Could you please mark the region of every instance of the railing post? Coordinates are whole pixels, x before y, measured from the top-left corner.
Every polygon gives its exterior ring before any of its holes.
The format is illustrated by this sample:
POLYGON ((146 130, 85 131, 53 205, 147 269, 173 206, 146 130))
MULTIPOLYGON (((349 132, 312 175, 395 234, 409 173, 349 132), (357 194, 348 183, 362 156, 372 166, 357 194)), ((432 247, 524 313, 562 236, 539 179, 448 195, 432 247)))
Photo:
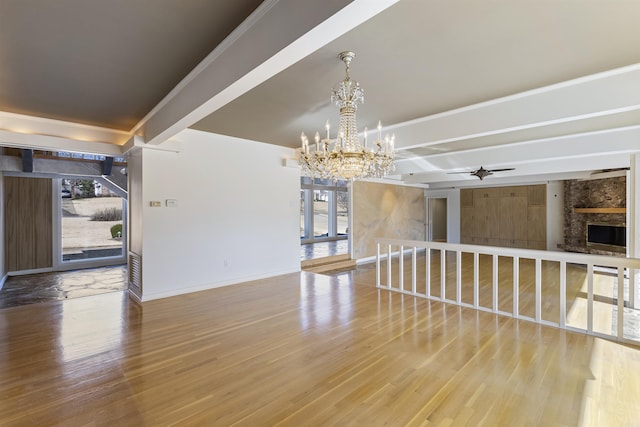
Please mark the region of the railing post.
POLYGON ((560 264, 560 313, 559 322, 560 328, 566 328, 566 261, 561 261, 560 264))
POLYGON ((618 275, 617 310, 617 339, 621 341, 624 337, 624 267, 618 267, 618 275))
POLYGON ((474 308, 479 308, 479 253, 474 251, 474 261, 473 274, 474 280, 473 278, 474 294, 474 308))
POLYGON ((412 293, 415 295, 417 292, 417 280, 416 275, 417 253, 417 248, 414 246, 412 250, 412 293))
POLYGON ((443 301, 445 300, 446 292, 446 262, 445 258, 446 254, 446 250, 442 249, 440 251, 440 269, 441 281, 440 285, 441 289, 441 294, 440 296, 443 301))
POLYGON ((513 257, 513 316, 518 319, 519 315, 519 257, 515 256, 517 257, 513 257))
POLYGON ((542 263, 540 258, 535 258, 535 319, 538 324, 541 320, 541 303, 542 281, 542 263))
POLYGON ((593 313, 594 309, 593 304, 594 304, 593 291, 593 264, 589 263, 587 266, 587 333, 592 335, 593 329, 593 313))
POLYGON ((498 312, 498 255, 494 254, 492 256, 492 276, 493 274, 492 281, 492 306, 493 312, 498 312))
POLYGON ((376 287, 380 289, 380 282, 381 284, 380 275, 380 244, 381 243, 377 242, 376 247, 376 287))

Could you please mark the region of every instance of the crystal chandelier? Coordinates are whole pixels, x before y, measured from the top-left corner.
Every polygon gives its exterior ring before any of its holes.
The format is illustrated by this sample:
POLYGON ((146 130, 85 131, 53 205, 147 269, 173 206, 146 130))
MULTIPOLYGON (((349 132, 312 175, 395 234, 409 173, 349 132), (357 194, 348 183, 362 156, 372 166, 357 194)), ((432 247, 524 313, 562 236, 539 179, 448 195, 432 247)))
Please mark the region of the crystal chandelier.
POLYGON ((346 76, 344 80, 336 85, 332 90, 331 101, 339 107, 339 125, 336 137, 332 139, 330 135, 330 123, 326 122, 326 138, 321 139, 318 131, 315 135, 315 144, 310 147, 309 141, 305 134, 301 134, 302 147, 299 161, 305 173, 313 177, 351 180, 363 178, 382 178, 395 170, 394 161, 394 144, 395 136, 382 138, 381 131, 382 127, 379 121, 377 131, 377 138, 369 148, 367 128, 364 128, 363 137, 364 142, 361 143, 357 128, 356 117, 357 103, 364 103, 364 93, 358 82, 350 79, 349 70, 350 64, 356 53, 347 51, 339 54, 339 59, 345 63, 346 69, 346 76))

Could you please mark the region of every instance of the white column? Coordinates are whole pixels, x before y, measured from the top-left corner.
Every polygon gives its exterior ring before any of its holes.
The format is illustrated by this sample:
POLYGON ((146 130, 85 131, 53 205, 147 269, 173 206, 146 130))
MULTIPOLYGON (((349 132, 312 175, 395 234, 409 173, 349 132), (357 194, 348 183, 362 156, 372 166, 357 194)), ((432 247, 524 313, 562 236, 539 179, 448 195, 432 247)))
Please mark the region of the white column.
MULTIPOLYGON (((627 175, 627 211, 626 215, 627 231, 627 257, 640 258, 640 198, 638 194, 640 190, 640 154, 630 154, 630 169, 627 175)), ((633 286, 630 286, 630 305, 633 307, 640 307, 640 271, 636 270, 632 270, 632 277, 628 278, 633 286)))

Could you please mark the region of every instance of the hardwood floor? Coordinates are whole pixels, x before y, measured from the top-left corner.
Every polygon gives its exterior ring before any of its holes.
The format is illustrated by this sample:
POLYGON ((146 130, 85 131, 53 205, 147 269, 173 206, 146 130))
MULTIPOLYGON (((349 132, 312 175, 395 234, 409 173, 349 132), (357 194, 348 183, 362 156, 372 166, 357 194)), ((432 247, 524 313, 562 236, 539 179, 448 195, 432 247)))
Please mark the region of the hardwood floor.
POLYGON ((135 305, 121 292, 53 303, 0 310, 0 425, 131 425, 284 426, 349 425, 375 426, 432 425, 540 426, 545 425, 631 425, 639 423, 640 379, 640 350, 583 335, 492 314, 387 292, 373 287, 370 269, 332 276, 307 273, 294 274, 135 305))

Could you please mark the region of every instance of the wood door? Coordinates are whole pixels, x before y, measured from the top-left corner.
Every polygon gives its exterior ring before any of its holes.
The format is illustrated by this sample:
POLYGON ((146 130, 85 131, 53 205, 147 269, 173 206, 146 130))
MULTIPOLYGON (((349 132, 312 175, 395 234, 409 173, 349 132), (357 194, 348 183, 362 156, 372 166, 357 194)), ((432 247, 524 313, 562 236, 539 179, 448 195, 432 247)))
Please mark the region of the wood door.
POLYGON ((51 267, 52 263, 52 184, 50 179, 39 178, 5 177, 5 199, 4 203, 5 215, 5 245, 6 267, 7 271, 18 271, 51 267))
POLYGON ((461 239, 462 243, 471 243, 471 239, 474 235, 474 216, 475 212, 473 207, 461 207, 461 221, 460 225, 461 239))
POLYGON ((543 184, 539 185, 532 185, 528 186, 528 206, 542 206, 546 205, 546 185, 543 184))
POLYGON ((461 189, 460 194, 461 203, 461 207, 473 207, 473 190, 471 189, 461 189))
POLYGON ((528 218, 527 235, 527 241, 546 241, 546 206, 529 206, 528 209, 527 220, 528 218))

